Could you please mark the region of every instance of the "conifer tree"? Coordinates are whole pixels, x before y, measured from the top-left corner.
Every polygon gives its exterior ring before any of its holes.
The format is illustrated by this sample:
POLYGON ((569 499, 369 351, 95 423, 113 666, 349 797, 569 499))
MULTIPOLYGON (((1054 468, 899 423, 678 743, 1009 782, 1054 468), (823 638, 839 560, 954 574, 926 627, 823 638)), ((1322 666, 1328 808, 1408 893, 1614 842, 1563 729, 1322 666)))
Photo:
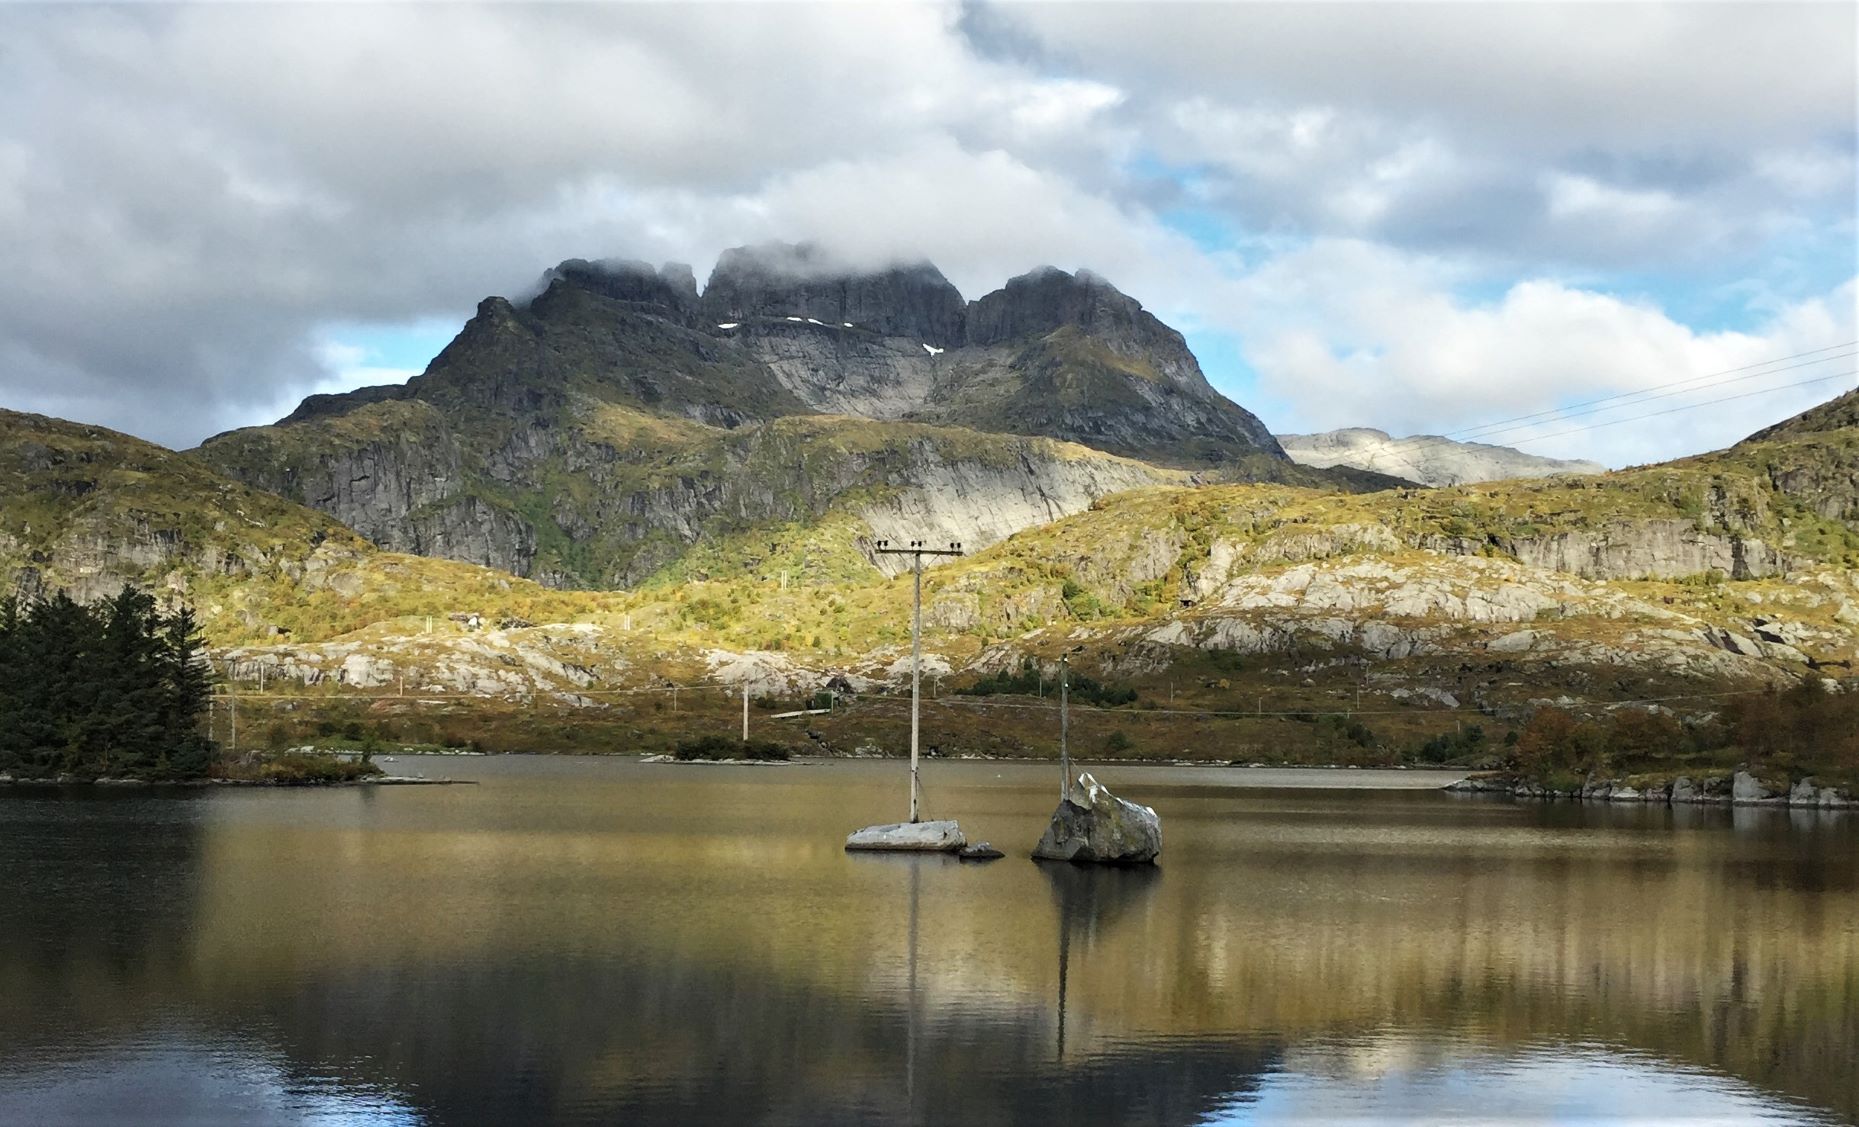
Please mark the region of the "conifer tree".
POLYGON ((127 586, 116 597, 87 607, 61 592, 43 601, 0 600, 0 770, 31 777, 69 773, 80 777, 108 775, 187 776, 203 774, 211 763, 212 744, 202 730, 202 714, 210 704, 211 674, 195 617, 187 607, 164 614, 150 595, 127 586))

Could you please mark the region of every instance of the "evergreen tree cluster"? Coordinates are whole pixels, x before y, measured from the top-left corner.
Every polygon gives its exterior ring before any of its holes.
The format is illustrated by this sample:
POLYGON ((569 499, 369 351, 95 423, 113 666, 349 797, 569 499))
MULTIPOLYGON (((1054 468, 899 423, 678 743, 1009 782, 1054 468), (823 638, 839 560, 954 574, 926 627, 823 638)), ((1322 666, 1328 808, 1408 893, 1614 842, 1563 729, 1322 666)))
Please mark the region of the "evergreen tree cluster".
POLYGON ((203 715, 210 703, 212 676, 191 608, 162 612, 150 595, 127 586, 114 598, 86 606, 62 592, 48 599, 27 602, 11 597, 0 600, 0 770, 27 778, 46 776, 176 778, 205 775, 214 750, 203 729, 203 715))

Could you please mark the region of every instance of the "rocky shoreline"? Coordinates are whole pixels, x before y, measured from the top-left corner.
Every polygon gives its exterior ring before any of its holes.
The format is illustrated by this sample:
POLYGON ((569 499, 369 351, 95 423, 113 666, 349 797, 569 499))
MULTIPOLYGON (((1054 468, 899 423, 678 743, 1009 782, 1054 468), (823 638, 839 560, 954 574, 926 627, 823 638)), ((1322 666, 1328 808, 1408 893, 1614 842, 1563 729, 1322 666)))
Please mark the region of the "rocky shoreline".
POLYGON ((40 787, 65 786, 92 786, 118 788, 158 787, 163 788, 266 787, 414 786, 429 785, 475 785, 478 780, 461 780, 388 775, 341 780, 296 780, 215 778, 172 780, 151 780, 110 777, 87 778, 71 775, 19 778, 0 773, 0 786, 40 787))
POLYGON ((1529 800, 1691 805, 1760 806, 1805 809, 1859 809, 1859 799, 1844 789, 1820 785, 1811 777, 1800 778, 1780 789, 1744 770, 1731 775, 1695 778, 1683 776, 1636 786, 1625 780, 1593 780, 1576 787, 1558 788, 1533 780, 1498 775, 1472 776, 1443 788, 1448 792, 1495 793, 1529 800))

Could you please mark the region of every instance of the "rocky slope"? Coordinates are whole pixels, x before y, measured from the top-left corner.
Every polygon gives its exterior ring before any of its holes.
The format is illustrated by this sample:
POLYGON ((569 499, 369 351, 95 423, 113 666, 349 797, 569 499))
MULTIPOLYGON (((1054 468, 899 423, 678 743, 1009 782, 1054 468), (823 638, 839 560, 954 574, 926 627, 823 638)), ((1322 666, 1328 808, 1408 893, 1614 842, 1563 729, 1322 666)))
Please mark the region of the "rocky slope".
POLYGON ((1746 444, 1859 428, 1859 388, 1854 388, 1836 396, 1825 403, 1755 433, 1745 440, 1746 444))
POLYGON ((1291 464, 1257 420, 1210 388, 1181 337, 1099 278, 1043 269, 969 304, 927 263, 861 273, 834 268, 808 248, 775 246, 726 252, 700 296, 688 267, 570 260, 550 271, 527 303, 490 298, 425 372, 405 385, 311 398, 280 423, 214 437, 196 454, 231 477, 329 513, 385 548, 492 566, 558 586, 620 587, 643 582, 709 541, 844 512, 877 534, 954 539, 979 547, 1029 525, 1068 514, 1115 490, 1179 479, 1182 466, 1225 477, 1378 489, 1393 480, 1370 474, 1324 474, 1291 464))
MULTIPOLYGON (((936 479, 939 493, 972 492, 980 471, 1003 503, 999 526, 1041 522, 931 574, 925 581, 928 668, 957 687, 988 673, 1052 669, 1063 652, 1077 670, 1187 711, 1131 714, 1128 738, 1225 758, 1269 756, 1234 745, 1229 715, 1266 706, 1292 717, 1373 707, 1377 733, 1510 721, 1544 701, 1593 705, 1647 698, 1707 711, 1714 693, 1790 683, 1818 669, 1846 677, 1859 653, 1859 520, 1828 514, 1827 485, 1859 463, 1859 430, 1810 431, 1658 467, 1601 475, 1355 495, 1272 484, 1153 484, 1111 491, 1058 521, 1043 519, 1045 471, 1015 479, 995 440, 969 432, 808 416, 737 429, 742 478, 756 478, 759 457, 781 465, 826 461, 806 477, 835 498, 822 517, 704 530, 655 581, 631 592, 552 591, 483 567, 383 552, 320 514, 228 480, 196 461, 99 429, 12 414, 0 418, 0 587, 101 594, 127 578, 195 603, 234 683, 293 694, 409 693, 461 709, 497 699, 527 718, 537 701, 566 711, 564 724, 617 723, 639 733, 669 723, 650 702, 670 685, 707 689, 710 713, 735 707, 718 688, 790 701, 827 684, 857 694, 900 684, 908 650, 909 580, 881 575, 861 550, 871 536, 921 520, 910 491, 869 476, 847 487, 828 470, 854 464, 871 474, 908 454, 912 480, 936 479), (897 427, 918 436, 900 453, 897 427)), ((994 712, 940 704, 936 724, 962 747, 1009 752, 1049 738, 1048 716, 1025 702, 994 712)), ((1159 472, 1046 440, 1023 440, 1075 474, 1079 495, 1159 472)), ((853 743, 892 732, 883 695, 858 712, 819 722, 823 738, 853 743)), ((675 460, 680 429, 637 411, 606 420, 675 460)), ((426 409, 401 400, 372 408, 426 409)))
POLYGON ((446 615, 462 603, 512 615, 564 615, 593 606, 585 596, 574 602, 527 581, 458 563, 386 553, 324 514, 227 478, 197 460, 104 428, 0 409, 0 594, 32 598, 62 589, 83 601, 109 596, 128 582, 195 606, 210 639, 221 642, 292 635, 319 638, 402 616, 446 615))
POLYGON ((1378 429, 1357 427, 1310 434, 1277 436, 1288 457, 1300 464, 1322 468, 1344 466, 1388 474, 1428 486, 1445 486, 1568 473, 1596 474, 1605 472, 1605 466, 1589 461, 1556 459, 1527 454, 1509 447, 1472 442, 1461 442, 1426 434, 1397 439, 1378 429))

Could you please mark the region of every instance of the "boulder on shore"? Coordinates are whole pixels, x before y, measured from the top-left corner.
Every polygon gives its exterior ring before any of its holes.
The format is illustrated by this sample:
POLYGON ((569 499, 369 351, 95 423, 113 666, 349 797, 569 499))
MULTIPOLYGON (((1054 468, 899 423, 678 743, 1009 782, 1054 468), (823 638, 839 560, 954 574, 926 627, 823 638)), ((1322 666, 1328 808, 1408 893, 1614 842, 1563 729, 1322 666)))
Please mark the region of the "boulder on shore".
POLYGON ((1732 801, 1738 805, 1752 805, 1757 804, 1778 805, 1786 802, 1786 792, 1778 793, 1772 790, 1760 779, 1746 770, 1737 770, 1733 776, 1732 791, 1732 801))
POLYGON ((951 820, 876 825, 857 830, 848 836, 845 845, 846 851, 887 851, 954 852, 963 849, 967 842, 957 823, 951 820))
POLYGON ((1036 859, 1105 864, 1153 864, 1161 850, 1160 818, 1153 809, 1114 796, 1088 773, 1081 773, 1055 812, 1046 831, 1032 853, 1036 859))

